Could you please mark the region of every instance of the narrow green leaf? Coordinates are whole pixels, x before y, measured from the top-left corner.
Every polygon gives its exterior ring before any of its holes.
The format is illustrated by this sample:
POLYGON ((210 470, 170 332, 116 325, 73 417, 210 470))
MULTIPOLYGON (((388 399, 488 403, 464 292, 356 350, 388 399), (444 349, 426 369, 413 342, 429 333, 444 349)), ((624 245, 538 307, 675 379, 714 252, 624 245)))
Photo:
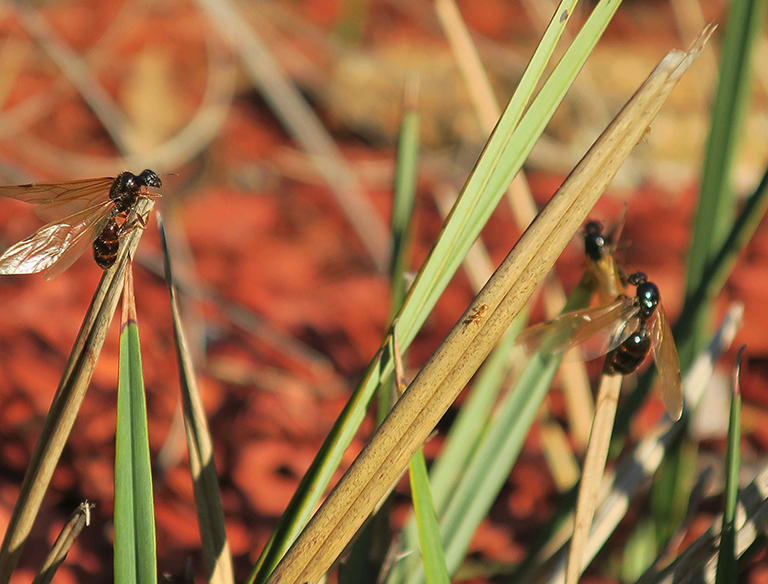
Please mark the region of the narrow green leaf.
POLYGON ((736 525, 736 510, 739 486, 741 430, 741 411, 740 374, 742 358, 745 346, 742 346, 737 355, 733 373, 733 380, 728 435, 725 470, 725 499, 715 584, 734 584, 737 580, 736 525))
MULTIPOLYGON (((403 350, 407 349, 499 201, 512 178, 516 174, 619 5, 620 0, 603 0, 593 11, 586 23, 524 116, 513 135, 513 122, 520 114, 508 107, 488 142, 427 260, 419 272, 400 313, 397 327, 403 350)), ((392 373, 392 357, 389 346, 389 339, 385 339, 306 474, 252 572, 249 583, 263 583, 309 519, 364 417, 368 405, 377 388, 392 373)), ((563 26, 556 17, 549 26, 563 26)))
POLYGON ((126 272, 123 299, 123 314, 121 323, 117 415, 115 471, 115 500, 114 517, 115 533, 114 556, 115 584, 151 584, 157 582, 156 542, 147 418, 138 328, 135 309, 131 266, 129 262, 126 272))
POLYGON ((438 525, 429 485, 429 480, 423 450, 419 449, 409 463, 409 470, 411 490, 418 531, 425 576, 427 584, 448 584, 450 580, 448 574, 444 552, 442 547, 438 525))
MULTIPOLYGON (((4 583, 9 581, 28 537, 59 458, 73 426, 84 397, 120 297, 128 258, 135 252, 144 230, 135 229, 122 240, 115 265, 103 274, 84 319, 64 370, 27 469, 0 547, 0 582, 4 583)), ((149 199, 142 199, 137 206, 136 213, 142 215, 150 212, 154 203, 149 199)), ((129 221, 136 217, 132 214, 129 221)))
MULTIPOLYGON (((536 354, 531 357, 516 384, 499 406, 458 483, 453 488, 440 519, 440 531, 449 574, 453 574, 464 559, 471 539, 480 523, 487 515, 508 477, 537 413, 542 400, 548 391, 561 360, 560 355, 548 355, 536 354)), ((563 311, 568 312, 587 306, 593 291, 585 277, 580 283, 569 298, 563 311)), ((420 568, 408 580, 409 584, 423 581, 425 575, 420 568)))
MULTIPOLYGON (((414 218, 413 211, 417 184, 419 139, 419 113, 417 109, 418 89, 418 78, 410 77, 406 82, 403 99, 403 110, 399 136, 393 195, 391 226, 392 254, 390 261, 392 299, 390 313, 393 318, 401 307, 407 291, 407 275, 411 262, 411 243, 414 218)), ((386 568, 386 556, 392 537, 390 525, 391 502, 388 498, 359 532, 339 571, 339 584, 366 584, 379 578, 382 568, 386 568)), ((377 423, 381 422, 390 411, 396 380, 392 379, 378 391, 377 423)))
MULTIPOLYGON (((735 205, 732 189, 732 168, 751 88, 751 67, 753 48, 764 26, 766 5, 765 0, 736 0, 731 3, 725 27, 725 36, 721 58, 718 86, 712 113, 712 118, 703 170, 698 209, 694 220, 693 237, 689 254, 686 296, 690 297, 709 277, 711 263, 725 241, 732 224, 735 205)), ((706 335, 702 334, 708 325, 709 307, 696 316, 694 339, 699 339, 694 345, 686 349, 685 360, 689 361, 701 348, 706 335)))
MULTIPOLYGON (((408 289, 407 276, 411 263, 411 245, 414 219, 413 212, 417 185, 420 117, 417 107, 418 87, 418 78, 412 77, 407 81, 404 93, 402 118, 400 126, 393 192, 393 202, 391 224, 392 249, 391 254, 391 319, 401 310, 408 289)), ((391 406, 391 391, 381 391, 378 395, 377 423, 381 422, 387 414, 391 406)))
MULTIPOLYGON (((401 308, 407 290, 406 271, 411 262, 410 244, 413 227, 413 209, 416 186, 416 160, 418 152, 418 140, 419 120, 416 108, 417 88, 412 78, 405 92, 403 121, 401 127, 396 176, 392 228, 394 243, 393 254, 392 287, 393 291, 392 313, 397 314, 401 308)), ((449 580, 437 522, 423 450, 419 449, 409 461, 409 475, 413 505, 416 517, 421 556, 427 575, 428 582, 436 584, 448 584, 449 580)), ((400 352, 398 335, 395 330, 392 340, 395 363, 395 374, 393 382, 399 396, 406 388, 404 357, 400 352)), ((377 534, 380 545, 385 530, 381 529, 377 534)), ((389 516, 389 509, 386 505, 382 510, 389 516)), ((379 411, 386 416, 387 412, 379 411)), ((386 544, 391 540, 387 537, 386 544)))

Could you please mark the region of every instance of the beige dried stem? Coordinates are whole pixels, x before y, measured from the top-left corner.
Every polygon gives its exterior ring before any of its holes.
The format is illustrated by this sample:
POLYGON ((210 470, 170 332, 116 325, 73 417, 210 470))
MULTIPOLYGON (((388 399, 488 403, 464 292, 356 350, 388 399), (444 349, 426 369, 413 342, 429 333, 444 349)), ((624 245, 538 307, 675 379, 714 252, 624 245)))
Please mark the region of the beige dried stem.
POLYGON ((52 581, 55 574, 58 568, 64 561, 67 555, 83 528, 90 524, 90 513, 94 505, 85 501, 79 505, 77 509, 71 514, 67 522, 61 530, 58 537, 32 583, 33 584, 47 584, 52 581))
MULTIPOLYGON (((565 584, 576 584, 581 574, 583 561, 597 502, 604 471, 623 377, 619 375, 612 375, 604 372, 600 384, 595 414, 590 435, 580 487, 577 501, 573 535, 571 541, 565 577, 565 584)), ((698 55, 714 29, 711 25, 704 30, 688 53, 698 55)))
MULTIPOLYGON (((84 320, 67 363, 27 469, 0 550, 0 584, 8 583, 28 537, 55 468, 73 425, 89 384, 122 290, 127 260, 134 254, 144 229, 134 229, 122 239, 116 264, 104 273, 84 320)), ((146 217, 155 203, 149 199, 140 199, 135 212, 146 217)))
POLYGON ((580 577, 583 558, 598 499, 601 482, 605 467, 623 376, 604 373, 601 378, 596 407, 582 474, 582 481, 580 485, 577 502, 573 534, 570 547, 566 572, 565 584, 575 584, 580 577))
POLYGON ((317 582, 330 567, 385 493, 397 479, 410 459, 506 330, 582 223, 625 159, 640 140, 672 89, 698 53, 711 32, 707 30, 689 52, 673 51, 667 55, 600 137, 524 234, 511 252, 426 364, 271 575, 269 584, 301 584, 317 582))

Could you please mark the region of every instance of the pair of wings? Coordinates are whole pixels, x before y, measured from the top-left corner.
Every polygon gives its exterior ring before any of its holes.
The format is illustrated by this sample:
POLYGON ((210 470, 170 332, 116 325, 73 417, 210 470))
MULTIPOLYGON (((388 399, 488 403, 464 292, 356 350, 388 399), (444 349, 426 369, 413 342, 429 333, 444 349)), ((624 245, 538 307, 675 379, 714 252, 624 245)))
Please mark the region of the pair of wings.
MULTIPOLYGON (((620 296, 608 305, 563 314, 552 320, 529 328, 521 333, 516 342, 543 353, 558 353, 587 343, 588 351, 586 357, 591 359, 607 353, 621 345, 640 325, 638 305, 634 298, 620 296)), ((662 304, 658 303, 651 324, 651 345, 654 358, 659 374, 660 396, 672 419, 679 419, 682 412, 683 398, 679 361, 671 329, 662 304)))
POLYGON ((49 222, 31 235, 7 249, 0 259, 0 274, 31 274, 45 271, 45 279, 50 280, 65 271, 93 242, 104 227, 114 207, 114 203, 108 196, 115 177, 101 177, 64 182, 46 182, 0 187, 0 196, 16 199, 36 205, 35 212, 41 218, 49 222))

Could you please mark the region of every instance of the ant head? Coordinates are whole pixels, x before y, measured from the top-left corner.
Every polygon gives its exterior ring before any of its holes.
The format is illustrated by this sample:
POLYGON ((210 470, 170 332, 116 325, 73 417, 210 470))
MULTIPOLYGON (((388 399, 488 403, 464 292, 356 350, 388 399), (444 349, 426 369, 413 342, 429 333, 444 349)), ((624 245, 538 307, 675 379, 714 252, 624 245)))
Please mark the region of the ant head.
POLYGON ((140 186, 144 186, 152 188, 159 188, 162 186, 162 182, 157 174, 153 171, 149 169, 143 170, 138 177, 136 177, 137 182, 140 186))
POLYGON ((583 233, 585 249, 585 253, 591 260, 598 261, 602 258, 605 252, 606 240, 602 233, 603 228, 601 223, 596 221, 589 221, 584 227, 583 233))
POLYGON ((656 308, 660 301, 660 292, 655 284, 647 280, 647 276, 643 272, 638 272, 631 275, 628 279, 629 283, 636 286, 636 299, 640 305, 640 314, 642 318, 649 318, 656 308))
POLYGON ((584 235, 592 234, 594 233, 601 234, 603 229, 602 223, 598 221, 588 221, 585 225, 583 231, 584 235))

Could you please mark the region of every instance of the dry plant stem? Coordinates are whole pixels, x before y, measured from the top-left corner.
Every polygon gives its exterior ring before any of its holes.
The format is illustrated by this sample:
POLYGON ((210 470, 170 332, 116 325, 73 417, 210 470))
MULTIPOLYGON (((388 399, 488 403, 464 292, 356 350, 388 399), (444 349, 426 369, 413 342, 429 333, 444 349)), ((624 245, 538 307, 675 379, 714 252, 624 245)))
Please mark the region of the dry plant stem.
POLYGON ((438 348, 279 564, 268 580, 269 584, 302 584, 317 582, 330 567, 379 500, 401 473, 409 460, 501 337, 577 230, 624 160, 642 137, 668 95, 697 53, 705 39, 701 39, 690 53, 675 51, 668 54, 593 146, 523 235, 515 247, 438 348))
MULTIPOLYGON (((193 359, 181 320, 176 291, 173 281, 169 257, 165 269, 171 304, 174 335, 176 343, 179 372, 190 469, 193 479, 195 496, 208 579, 213 584, 225 584, 234 583, 234 572, 230 549, 224 526, 222 505, 213 453, 212 441, 205 412, 197 385, 197 377, 193 367, 193 359)), ((166 246, 162 219, 158 213, 158 223, 166 246)))
MULTIPOLYGON (((674 424, 668 416, 664 416, 654 429, 645 436, 630 455, 621 460, 615 470, 606 472, 601 490, 600 506, 595 515, 587 544, 585 564, 591 561, 597 554, 625 516, 630 507, 632 498, 648 481, 659 467, 667 451, 685 428, 685 424, 678 422, 674 424)), ((744 310, 742 305, 734 302, 728 309, 719 329, 706 351, 699 355, 685 376, 684 387, 686 407, 693 411, 699 403, 719 357, 728 349, 741 326, 744 310)), ((559 550, 572 535, 573 522, 565 521, 561 530, 542 550, 536 564, 543 565, 550 562, 556 553, 554 567, 550 564, 550 573, 545 581, 549 584, 564 584, 567 559, 559 550)), ((525 574, 528 578, 535 577, 525 574)))
POLYGON ((542 444, 542 452, 558 492, 564 493, 572 488, 579 479, 579 468, 570 446, 567 435, 560 423, 546 414, 539 417, 539 431, 542 444))
MULTIPOLYGON (((84 320, 66 366, 23 480, 17 500, 0 549, 0 584, 8 583, 29 534, 54 470, 73 425, 88 386, 110 324, 115 312, 122 288, 127 261, 138 245, 143 229, 134 229, 122 240, 116 264, 104 273, 84 320)), ((142 199, 137 206, 136 213, 144 215, 150 211, 154 203, 150 200, 142 199)))
POLYGON ((582 562, 597 502, 606 462, 623 376, 604 373, 601 379, 591 431, 578 495, 573 535, 571 541, 567 566, 565 584, 577 584, 583 567, 582 562))
POLYGON ((77 509, 71 514, 67 522, 62 529, 56 541, 51 549, 42 566, 35 577, 32 584, 46 584, 52 581, 57 569, 64 561, 75 540, 83 529, 90 524, 90 512, 93 505, 85 501, 79 505, 77 509))
MULTIPOLYGON (((542 423, 542 444, 548 467, 558 488, 562 492, 572 487, 578 479, 579 468, 572 449, 566 438, 562 427, 548 415, 547 405, 543 404, 540 411, 540 419, 542 423)), ((463 266, 469 278, 473 291, 477 294, 493 273, 492 263, 480 235, 469 249, 463 262, 463 266)), ((447 217, 456 200, 457 196, 448 185, 443 183, 435 188, 434 199, 443 219, 447 217)), ((588 396, 585 409, 579 410, 588 420, 592 418, 592 409, 591 392, 587 379, 586 389, 588 396)), ((581 449, 585 448, 589 434, 589 422, 583 422, 586 428, 581 449)), ((566 379, 568 375, 578 375, 578 362, 570 363, 576 366, 576 372, 562 372, 562 378, 566 379)), ((514 354, 515 363, 521 367, 523 356, 514 354)), ((586 377, 582 361, 581 370, 586 377)))
POLYGON ((56 64, 96 113, 108 133, 119 149, 125 152, 135 152, 139 143, 138 138, 122 112, 115 104, 110 95, 96 82, 84 61, 62 42, 38 10, 17 4, 12 4, 16 9, 16 14, 28 32, 43 48, 47 54, 56 64))
MULTIPOLYGON (((435 0, 435 9, 453 50, 454 56, 465 79, 467 87, 484 131, 490 133, 501 115, 501 110, 481 61, 457 6, 455 0, 435 0)), ((580 452, 586 447, 589 431, 589 421, 593 415, 592 393, 583 360, 579 356, 567 360, 563 365, 569 370, 561 376, 575 448, 580 452)), ((522 170, 513 180, 507 192, 507 199, 518 228, 522 232, 530 225, 537 213, 537 208, 522 170)), ((565 294, 561 285, 554 275, 547 275, 542 289, 546 318, 554 318, 561 310, 565 303, 565 294)))
MULTIPOLYGON (((59 175, 92 176, 111 173, 128 168, 150 167, 160 170, 164 168, 174 168, 182 165, 199 154, 218 135, 227 118, 236 87, 237 70, 230 58, 211 33, 205 37, 209 69, 204 96, 194 116, 185 127, 163 143, 153 148, 124 152, 121 158, 107 158, 74 153, 51 144, 30 134, 16 135, 15 146, 18 151, 36 161, 38 165, 44 166, 59 175)), ((16 116, 0 116, 0 132, 8 129, 3 126, 15 122, 16 116)), ((22 108, 23 104, 14 109, 22 108)))
POLYGON ((379 271, 384 274, 388 269, 388 235, 382 220, 368 199, 355 175, 346 163, 333 140, 318 118, 281 69, 268 49, 233 4, 225 0, 197 0, 200 6, 221 31, 221 35, 238 53, 251 79, 287 130, 303 147, 334 194, 339 205, 346 215, 379 271))

